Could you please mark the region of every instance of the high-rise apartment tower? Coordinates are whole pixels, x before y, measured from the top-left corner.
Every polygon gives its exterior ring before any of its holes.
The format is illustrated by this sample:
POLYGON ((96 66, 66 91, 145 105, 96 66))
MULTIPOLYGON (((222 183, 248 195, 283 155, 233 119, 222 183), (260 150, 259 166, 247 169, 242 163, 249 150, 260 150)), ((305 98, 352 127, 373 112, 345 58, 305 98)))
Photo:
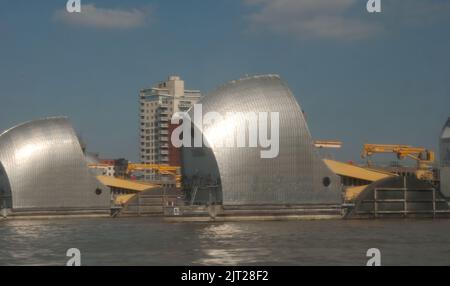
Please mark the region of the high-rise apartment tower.
MULTIPOLYGON (((200 99, 201 95, 200 90, 189 90, 185 89, 183 80, 178 76, 169 76, 168 80, 157 83, 154 87, 147 89, 142 89, 139 94, 140 112, 139 111, 140 121, 140 159, 141 163, 151 164, 174 165, 180 165, 180 159, 179 151, 172 146, 170 140, 172 130, 177 126, 171 124, 172 115, 176 112, 183 112, 187 110, 200 99)), ((154 171, 148 170, 144 174, 143 180, 157 180, 161 179, 154 171)))

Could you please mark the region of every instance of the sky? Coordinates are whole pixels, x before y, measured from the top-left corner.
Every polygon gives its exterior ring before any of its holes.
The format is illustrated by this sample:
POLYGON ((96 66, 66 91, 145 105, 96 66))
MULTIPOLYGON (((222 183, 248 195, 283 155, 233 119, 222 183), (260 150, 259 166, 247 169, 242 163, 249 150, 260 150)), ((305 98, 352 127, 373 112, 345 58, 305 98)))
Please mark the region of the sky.
POLYGON ((272 73, 279 74, 288 85, 306 113, 308 124, 314 139, 343 140, 343 148, 338 151, 337 158, 343 160, 358 160, 363 143, 407 144, 426 147, 437 151, 440 131, 450 114, 450 0, 381 0, 382 13, 367 13, 365 0, 171 0, 155 1, 81 0, 82 10, 78 15, 66 12, 66 0, 32 1, 26 0, 0 0, 0 131, 22 122, 49 116, 68 116, 90 151, 97 152, 104 158, 138 159, 138 91, 166 78, 170 74, 181 75, 187 88, 199 89, 205 94, 222 84, 246 75, 272 73))

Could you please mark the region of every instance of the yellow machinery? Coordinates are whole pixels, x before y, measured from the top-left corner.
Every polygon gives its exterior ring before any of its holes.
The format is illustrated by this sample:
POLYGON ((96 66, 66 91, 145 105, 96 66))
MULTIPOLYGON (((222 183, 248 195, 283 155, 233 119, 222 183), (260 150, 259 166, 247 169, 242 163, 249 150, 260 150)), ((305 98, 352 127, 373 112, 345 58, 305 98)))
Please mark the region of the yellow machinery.
POLYGON ((175 178, 176 186, 177 188, 181 188, 181 174, 180 167, 178 166, 171 166, 155 164, 130 163, 128 163, 126 174, 128 176, 134 171, 139 171, 152 170, 156 171, 160 174, 173 176, 175 178))
POLYGON ((139 182, 108 176, 100 175, 96 177, 100 182, 106 186, 110 187, 112 191, 112 197, 116 205, 121 205, 125 204, 128 200, 132 198, 138 193, 148 190, 152 189, 159 188, 159 186, 155 184, 150 184, 139 182))
POLYGON ((345 178, 346 177, 367 182, 367 184, 346 187, 345 190, 344 197, 346 201, 351 201, 358 197, 358 196, 370 183, 390 177, 397 176, 396 174, 380 170, 363 167, 347 163, 327 159, 323 159, 324 162, 330 170, 341 177, 345 178))
POLYGON ((397 145, 375 144, 365 144, 361 156, 363 158, 367 158, 377 153, 395 153, 398 159, 411 158, 417 162, 417 166, 416 175, 418 179, 431 181, 434 180, 434 174, 431 166, 435 160, 435 152, 419 147, 414 147, 407 145, 397 145))
MULTIPOLYGON (((125 174, 125 177, 129 177, 132 172, 137 171, 153 170, 160 174, 173 176, 175 180, 177 188, 181 188, 181 171, 179 166, 173 166, 154 164, 129 163, 128 164, 125 174)), ((98 163, 96 164, 89 164, 89 168, 99 168, 111 166, 108 164, 98 163)))
POLYGON ((385 171, 375 169, 371 169, 366 167, 362 167, 355 165, 327 159, 323 159, 324 162, 330 170, 331 170, 336 174, 340 176, 348 177, 370 182, 374 182, 392 176, 397 176, 395 174, 385 171))

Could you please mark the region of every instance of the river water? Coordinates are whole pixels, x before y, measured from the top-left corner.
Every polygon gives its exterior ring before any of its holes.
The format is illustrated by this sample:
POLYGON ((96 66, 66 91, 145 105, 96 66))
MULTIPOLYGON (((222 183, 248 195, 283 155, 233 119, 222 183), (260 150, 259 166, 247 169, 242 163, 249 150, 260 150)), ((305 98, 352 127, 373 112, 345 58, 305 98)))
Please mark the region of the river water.
POLYGON ((369 248, 378 248, 381 252, 381 265, 450 265, 450 220, 338 220, 271 222, 182 223, 168 223, 159 218, 93 218, 87 219, 17 220, 0 221, 0 265, 65 265, 67 260, 66 251, 70 248, 78 248, 81 253, 81 265, 365 265, 368 259, 365 254, 369 248))

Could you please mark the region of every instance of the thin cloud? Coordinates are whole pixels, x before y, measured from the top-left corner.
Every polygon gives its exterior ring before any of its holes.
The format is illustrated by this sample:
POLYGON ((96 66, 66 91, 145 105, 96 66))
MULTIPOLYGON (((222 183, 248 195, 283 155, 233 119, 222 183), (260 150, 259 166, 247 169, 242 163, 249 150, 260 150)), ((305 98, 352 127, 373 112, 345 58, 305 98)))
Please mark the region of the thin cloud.
POLYGON ((357 3, 361 4, 363 2, 356 0, 342 0, 338 1, 320 0, 246 0, 245 3, 255 8, 254 12, 247 16, 251 30, 262 31, 268 31, 273 33, 290 35, 296 38, 312 38, 345 39, 358 39, 365 38, 380 31, 382 27, 376 24, 366 22, 356 16, 352 16, 349 12, 357 3))
POLYGON ((425 1, 421 0, 398 0, 394 1, 383 2, 384 8, 384 12, 389 16, 390 24, 392 25, 416 27, 430 25, 444 21, 448 21, 450 13, 450 1, 446 0, 429 0, 425 1))
POLYGON ((264 0, 243 0, 246 5, 251 8, 251 12, 246 15, 249 30, 257 32, 268 32, 286 36, 296 39, 307 39, 312 38, 348 41, 365 39, 378 35, 383 32, 395 30, 396 26, 413 26, 429 24, 443 19, 447 19, 450 12, 450 3, 442 0, 402 0, 382 1, 382 13, 370 14, 366 11, 366 1, 356 0, 264 0))
POLYGON ((81 6, 81 13, 69 13, 64 9, 56 11, 54 15, 54 19, 59 22, 72 26, 101 28, 106 29, 128 29, 140 27, 145 25, 148 19, 150 12, 149 8, 143 9, 138 9, 124 10, 120 9, 98 8, 92 4, 87 4, 81 6))

